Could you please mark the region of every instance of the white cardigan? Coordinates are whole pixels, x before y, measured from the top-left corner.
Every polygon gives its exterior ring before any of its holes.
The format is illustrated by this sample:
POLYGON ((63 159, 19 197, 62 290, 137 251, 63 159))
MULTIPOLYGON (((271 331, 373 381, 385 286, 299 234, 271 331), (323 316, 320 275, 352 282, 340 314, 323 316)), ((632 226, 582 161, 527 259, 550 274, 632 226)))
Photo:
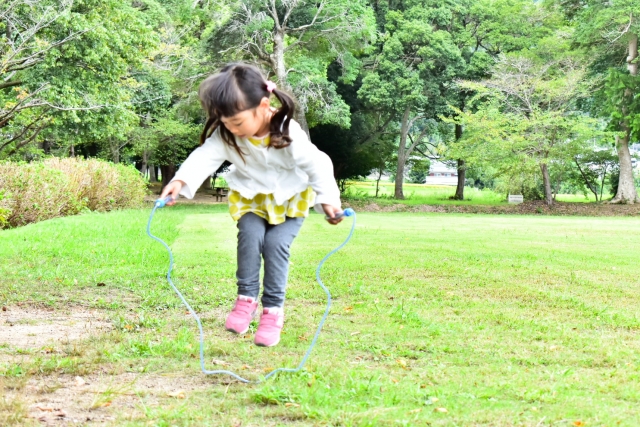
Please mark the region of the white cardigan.
POLYGON ((306 134, 297 122, 290 120, 289 134, 292 139, 290 146, 281 149, 257 147, 245 138, 235 138, 244 155, 244 161, 235 149, 224 142, 218 129, 183 162, 172 181, 179 180, 185 183, 179 194, 191 199, 204 180, 215 172, 226 159, 232 163, 229 172, 224 175, 230 189, 237 191, 245 198, 252 199, 258 194, 273 194, 277 204, 281 205, 287 200, 311 186, 316 193, 315 210, 323 214, 322 204, 327 204, 337 208, 341 207, 339 190, 333 175, 333 166, 329 157, 310 142, 306 134))

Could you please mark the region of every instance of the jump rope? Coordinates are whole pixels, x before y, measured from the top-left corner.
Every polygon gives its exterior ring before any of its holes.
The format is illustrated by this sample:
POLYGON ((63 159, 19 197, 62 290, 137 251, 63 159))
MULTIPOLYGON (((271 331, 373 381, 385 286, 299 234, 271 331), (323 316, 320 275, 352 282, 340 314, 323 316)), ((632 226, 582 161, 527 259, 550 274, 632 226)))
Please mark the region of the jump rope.
MULTIPOLYGON (((350 232, 344 242, 327 254, 320 262, 316 270, 316 279, 326 294, 327 298, 327 303, 325 311, 320 321, 312 341, 297 368, 277 368, 266 374, 262 380, 257 380, 253 381, 246 379, 231 371, 225 370, 208 370, 205 368, 204 353, 204 334, 200 318, 186 300, 182 294, 174 284, 171 277, 174 261, 172 252, 168 245, 161 239, 151 234, 150 228, 153 217, 157 209, 163 207, 168 203, 174 200, 170 195, 165 198, 156 200, 148 221, 147 228, 147 232, 148 236, 162 244, 166 249, 169 255, 169 266, 166 277, 168 282, 197 323, 200 336, 200 363, 202 372, 206 375, 228 375, 244 383, 260 383, 280 372, 289 372, 294 373, 299 371, 303 368, 315 345, 330 309, 331 303, 331 295, 329 291, 322 281, 320 275, 321 268, 327 259, 346 245, 353 235, 356 223, 356 216, 354 211, 349 208, 338 214, 334 218, 348 217, 353 216, 352 226, 350 232)), ((324 217, 328 220, 330 217, 324 217)))

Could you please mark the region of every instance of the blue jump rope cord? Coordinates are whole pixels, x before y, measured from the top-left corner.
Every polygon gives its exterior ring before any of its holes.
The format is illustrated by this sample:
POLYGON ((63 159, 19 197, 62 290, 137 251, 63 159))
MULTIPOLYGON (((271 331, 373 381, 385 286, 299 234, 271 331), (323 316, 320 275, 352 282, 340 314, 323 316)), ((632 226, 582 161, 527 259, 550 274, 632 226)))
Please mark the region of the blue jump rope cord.
POLYGON ((345 210, 345 216, 353 216, 352 226, 349 234, 344 242, 325 256, 320 262, 316 270, 316 277, 317 281, 325 292, 327 296, 327 306, 316 331, 313 339, 309 347, 297 368, 277 368, 265 375, 263 380, 252 381, 244 378, 231 371, 225 370, 208 370, 205 368, 204 355, 204 334, 200 318, 186 300, 182 294, 174 284, 171 278, 171 272, 173 268, 174 261, 172 252, 168 245, 161 239, 151 234, 150 229, 151 222, 156 210, 165 205, 165 201, 161 200, 156 202, 149 218, 147 226, 147 233, 149 237, 159 242, 167 249, 170 261, 167 276, 168 282, 178 296, 196 321, 200 335, 200 363, 202 372, 206 375, 222 374, 230 376, 244 383, 261 383, 277 373, 282 372, 298 372, 303 368, 311 352, 315 345, 330 309, 331 303, 331 294, 322 281, 320 275, 321 268, 327 259, 346 245, 353 235, 356 223, 355 212, 350 209, 345 210))

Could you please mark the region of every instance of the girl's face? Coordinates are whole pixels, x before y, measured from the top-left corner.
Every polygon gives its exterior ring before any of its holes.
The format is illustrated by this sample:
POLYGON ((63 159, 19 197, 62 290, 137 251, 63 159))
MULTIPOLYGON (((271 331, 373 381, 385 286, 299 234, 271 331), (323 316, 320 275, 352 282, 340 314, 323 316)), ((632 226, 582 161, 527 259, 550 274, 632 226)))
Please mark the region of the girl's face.
POLYGON ((257 107, 240 112, 230 117, 222 117, 221 121, 228 130, 236 136, 242 138, 256 136, 262 136, 268 132, 271 113, 269 100, 265 97, 257 107))

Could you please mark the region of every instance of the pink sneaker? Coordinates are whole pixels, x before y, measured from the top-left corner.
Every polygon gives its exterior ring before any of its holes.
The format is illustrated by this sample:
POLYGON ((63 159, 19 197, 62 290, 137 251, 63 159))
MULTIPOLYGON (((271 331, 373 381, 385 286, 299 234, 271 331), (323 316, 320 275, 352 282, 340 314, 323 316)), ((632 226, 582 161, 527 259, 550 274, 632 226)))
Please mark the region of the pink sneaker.
POLYGON ((284 323, 284 315, 282 309, 273 309, 265 308, 261 316, 260 321, 255 337, 255 345, 267 347, 278 345, 279 344, 281 331, 284 323))
POLYGON ((244 334, 249 328, 249 326, 257 310, 258 302, 252 298, 243 296, 238 296, 234 307, 226 319, 225 328, 229 331, 239 334, 244 334))

